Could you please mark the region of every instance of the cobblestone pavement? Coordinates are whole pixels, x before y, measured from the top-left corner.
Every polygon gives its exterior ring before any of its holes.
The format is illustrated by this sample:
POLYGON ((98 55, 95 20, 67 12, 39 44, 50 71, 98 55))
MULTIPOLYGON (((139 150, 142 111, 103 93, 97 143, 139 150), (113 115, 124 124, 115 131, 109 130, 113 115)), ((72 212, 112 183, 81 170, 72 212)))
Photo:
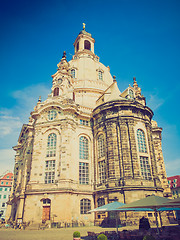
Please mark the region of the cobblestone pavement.
MULTIPOLYGON (((72 240, 73 238, 73 232, 78 230, 81 234, 81 238, 83 239, 87 239, 87 232, 90 231, 98 233, 106 231, 114 231, 117 229, 113 228, 104 228, 92 226, 93 227, 88 227, 68 228, 53 229, 37 230, 24 230, 4 229, 0 229, 0 240, 72 240)), ((135 227, 124 227, 119 229, 120 230, 127 229, 135 229, 135 227)))

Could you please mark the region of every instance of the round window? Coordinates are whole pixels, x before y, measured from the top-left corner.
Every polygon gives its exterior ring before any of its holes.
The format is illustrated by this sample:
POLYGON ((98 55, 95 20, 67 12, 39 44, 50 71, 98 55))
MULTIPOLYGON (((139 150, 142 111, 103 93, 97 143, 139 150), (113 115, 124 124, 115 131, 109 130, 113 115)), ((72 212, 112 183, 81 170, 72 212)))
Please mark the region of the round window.
POLYGON ((57 111, 55 110, 50 110, 48 113, 48 120, 52 121, 53 120, 55 119, 57 115, 57 111))

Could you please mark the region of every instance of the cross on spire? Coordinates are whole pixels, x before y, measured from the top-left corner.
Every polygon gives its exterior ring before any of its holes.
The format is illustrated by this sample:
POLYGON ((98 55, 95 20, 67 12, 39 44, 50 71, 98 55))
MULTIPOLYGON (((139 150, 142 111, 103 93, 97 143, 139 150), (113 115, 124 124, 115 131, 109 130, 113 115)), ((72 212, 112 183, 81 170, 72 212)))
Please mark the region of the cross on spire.
POLYGON ((85 30, 85 25, 87 24, 83 23, 83 30, 85 30))

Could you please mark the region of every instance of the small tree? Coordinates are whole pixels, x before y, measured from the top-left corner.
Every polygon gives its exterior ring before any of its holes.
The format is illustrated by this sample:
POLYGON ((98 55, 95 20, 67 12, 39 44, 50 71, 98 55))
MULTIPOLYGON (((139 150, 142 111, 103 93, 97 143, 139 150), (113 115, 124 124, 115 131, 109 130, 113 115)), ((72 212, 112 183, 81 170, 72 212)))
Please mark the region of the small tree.
POLYGON ((106 235, 102 234, 100 234, 99 236, 98 234, 97 240, 108 240, 106 235))
POLYGON ((73 233, 73 238, 76 239, 80 239, 80 232, 76 231, 73 233))

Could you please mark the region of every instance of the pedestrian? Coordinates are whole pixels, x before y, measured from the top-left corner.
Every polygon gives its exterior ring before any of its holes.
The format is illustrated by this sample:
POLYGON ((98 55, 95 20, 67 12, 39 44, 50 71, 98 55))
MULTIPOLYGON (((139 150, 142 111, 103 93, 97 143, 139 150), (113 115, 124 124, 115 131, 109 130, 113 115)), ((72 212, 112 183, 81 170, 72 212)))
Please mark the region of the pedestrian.
POLYGON ((139 230, 143 229, 144 230, 148 230, 150 227, 149 221, 147 217, 146 219, 144 216, 140 219, 139 224, 139 230))

